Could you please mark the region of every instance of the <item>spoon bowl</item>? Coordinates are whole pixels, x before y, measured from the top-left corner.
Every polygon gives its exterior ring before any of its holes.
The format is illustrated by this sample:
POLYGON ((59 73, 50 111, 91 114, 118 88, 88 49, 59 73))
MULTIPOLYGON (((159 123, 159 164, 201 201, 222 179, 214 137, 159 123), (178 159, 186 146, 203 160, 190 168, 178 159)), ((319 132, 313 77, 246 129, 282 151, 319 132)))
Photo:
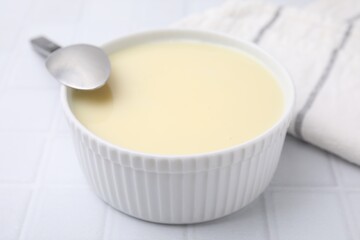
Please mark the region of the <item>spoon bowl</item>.
POLYGON ((110 76, 110 63, 107 55, 99 48, 91 45, 79 44, 58 49, 49 56, 46 61, 46 66, 48 70, 58 81, 67 86, 73 88, 84 90, 96 89, 104 85, 110 76))
POLYGON ((46 67, 55 79, 66 86, 76 89, 85 90, 90 90, 99 88, 105 84, 110 75, 111 67, 109 59, 106 53, 100 48, 86 44, 78 44, 69 46, 62 48, 44 37, 40 37, 32 40, 31 42, 37 52, 46 58, 46 67))

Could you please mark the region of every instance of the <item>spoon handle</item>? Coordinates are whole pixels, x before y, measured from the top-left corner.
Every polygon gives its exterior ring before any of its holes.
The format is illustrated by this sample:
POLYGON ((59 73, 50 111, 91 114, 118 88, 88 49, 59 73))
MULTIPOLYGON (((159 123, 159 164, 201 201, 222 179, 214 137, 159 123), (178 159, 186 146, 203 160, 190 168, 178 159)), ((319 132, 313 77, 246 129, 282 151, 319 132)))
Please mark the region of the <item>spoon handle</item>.
POLYGON ((44 37, 40 36, 41 37, 34 38, 30 41, 35 51, 45 58, 46 58, 53 52, 62 47, 60 47, 60 46, 55 43, 44 37))

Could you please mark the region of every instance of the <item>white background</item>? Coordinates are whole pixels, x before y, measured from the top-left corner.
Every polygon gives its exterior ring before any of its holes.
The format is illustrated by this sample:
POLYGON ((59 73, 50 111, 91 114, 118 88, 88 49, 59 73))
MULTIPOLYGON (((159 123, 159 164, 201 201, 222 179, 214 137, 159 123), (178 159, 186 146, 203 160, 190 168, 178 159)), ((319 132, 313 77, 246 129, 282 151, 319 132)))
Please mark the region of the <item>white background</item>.
MULTIPOLYGON (((106 205, 94 195, 84 179, 77 162, 67 126, 62 114, 59 102, 59 86, 45 70, 43 60, 32 51, 28 42, 31 37, 44 34, 63 45, 79 42, 99 44, 133 31, 167 26, 192 13, 200 12, 207 8, 221 4, 222 0, 96 0, 92 1, 78 0, 0 0, 0 240, 19 239, 72 239, 76 240, 89 239, 139 239, 143 240, 194 239, 269 239, 273 240, 310 239, 340 240, 345 239, 360 239, 360 168, 288 136, 278 170, 269 188, 251 205, 239 212, 219 220, 203 224, 184 226, 173 226, 154 224, 134 219, 114 210, 106 205)), ((310 0, 275 1, 300 6, 310 3, 310 0)))

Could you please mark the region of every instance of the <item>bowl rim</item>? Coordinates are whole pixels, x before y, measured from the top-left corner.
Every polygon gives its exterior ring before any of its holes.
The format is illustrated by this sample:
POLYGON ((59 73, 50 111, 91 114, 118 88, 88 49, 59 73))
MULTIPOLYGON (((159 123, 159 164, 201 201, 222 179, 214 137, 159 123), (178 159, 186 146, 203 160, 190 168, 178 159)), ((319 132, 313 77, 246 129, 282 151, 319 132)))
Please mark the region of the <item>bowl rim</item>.
MULTIPOLYGON (((270 71, 276 68, 279 73, 289 86, 289 96, 286 101, 285 108, 280 118, 268 129, 259 135, 245 142, 222 149, 211 151, 192 154, 166 154, 148 153, 127 148, 110 142, 97 135, 83 125, 75 116, 70 107, 68 99, 68 93, 70 88, 62 85, 60 91, 62 107, 65 114, 68 120, 75 124, 77 128, 84 132, 89 136, 102 144, 114 149, 118 152, 158 159, 191 159, 202 157, 210 157, 216 155, 229 153, 241 148, 246 148, 266 138, 290 118, 291 118, 294 112, 295 96, 295 87, 289 72, 273 57, 266 51, 257 45, 249 41, 239 39, 227 34, 209 30, 195 30, 183 28, 161 28, 161 29, 142 31, 136 32, 116 38, 100 46, 104 49, 112 45, 116 45, 120 42, 127 41, 138 38, 143 38, 160 35, 167 35, 172 36, 181 35, 188 36, 181 39, 192 39, 197 40, 196 35, 200 35, 219 38, 237 43, 247 47, 262 55, 276 67, 269 68, 270 71)), ((257 57, 247 52, 247 54, 251 55, 255 58, 257 57)), ((228 45, 219 43, 217 44, 226 46, 228 45)))

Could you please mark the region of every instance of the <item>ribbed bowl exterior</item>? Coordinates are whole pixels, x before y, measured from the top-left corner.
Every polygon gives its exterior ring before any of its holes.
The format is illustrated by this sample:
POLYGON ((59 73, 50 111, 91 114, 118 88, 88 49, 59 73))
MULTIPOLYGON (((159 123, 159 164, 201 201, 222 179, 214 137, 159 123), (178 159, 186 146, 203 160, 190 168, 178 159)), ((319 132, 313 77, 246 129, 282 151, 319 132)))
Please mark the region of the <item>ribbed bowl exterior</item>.
POLYGON ((286 120, 269 134, 251 144, 243 146, 227 151, 190 158, 154 158, 123 151, 106 144, 79 128, 75 122, 70 123, 79 160, 88 181, 92 186, 98 196, 110 205, 124 213, 148 221, 171 224, 185 224, 202 222, 219 218, 237 211, 255 199, 266 187, 269 183, 277 166, 289 121, 286 120))

